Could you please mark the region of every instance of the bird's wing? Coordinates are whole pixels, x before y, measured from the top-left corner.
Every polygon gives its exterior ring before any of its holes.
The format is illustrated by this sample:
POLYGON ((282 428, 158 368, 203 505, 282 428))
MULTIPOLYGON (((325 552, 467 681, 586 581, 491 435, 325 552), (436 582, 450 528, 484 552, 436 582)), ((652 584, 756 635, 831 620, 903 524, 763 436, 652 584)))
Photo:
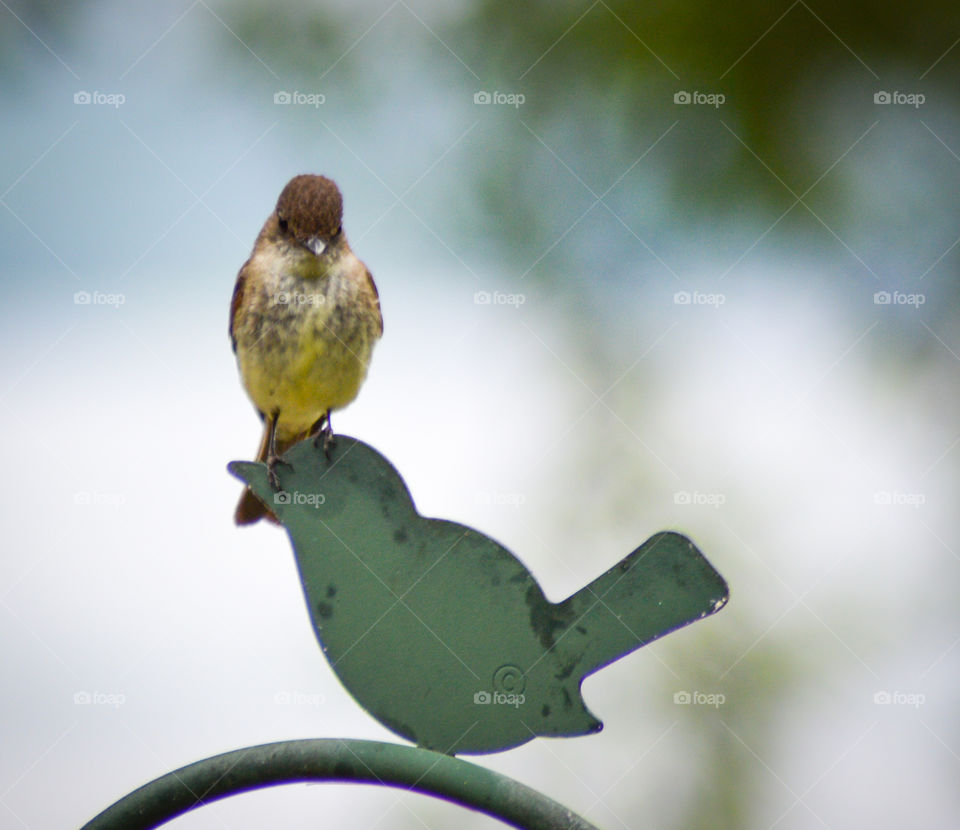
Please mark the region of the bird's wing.
POLYGON ((379 294, 371 273, 366 267, 364 267, 366 278, 376 300, 379 329, 379 336, 383 336, 383 321, 381 309, 380 310, 379 294))
POLYGON ((246 269, 250 262, 249 258, 239 270, 232 298, 230 311, 229 330, 233 351, 236 352, 237 346, 237 341, 235 331, 235 322, 237 313, 240 306, 243 301, 243 297, 247 280, 246 275, 246 269))

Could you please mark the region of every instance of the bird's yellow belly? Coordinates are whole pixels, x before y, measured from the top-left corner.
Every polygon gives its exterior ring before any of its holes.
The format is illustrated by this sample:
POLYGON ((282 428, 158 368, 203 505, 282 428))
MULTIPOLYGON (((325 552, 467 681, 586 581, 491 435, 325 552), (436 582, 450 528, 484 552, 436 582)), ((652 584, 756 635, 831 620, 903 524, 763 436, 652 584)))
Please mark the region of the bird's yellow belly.
POLYGON ((354 400, 365 377, 374 341, 363 331, 342 323, 344 317, 333 304, 296 309, 274 304, 264 310, 263 321, 257 337, 248 342, 238 342, 238 356, 243 382, 252 401, 263 415, 278 413, 277 436, 281 440, 298 435, 311 428, 327 411, 344 407, 354 400))
POLYGON ((320 347, 309 354, 300 355, 274 372, 267 366, 253 365, 245 375, 246 385, 251 398, 259 410, 266 414, 278 412, 278 437, 283 438, 299 434, 308 429, 327 411, 346 407, 357 395, 366 370, 359 360, 348 355, 333 355, 320 347))

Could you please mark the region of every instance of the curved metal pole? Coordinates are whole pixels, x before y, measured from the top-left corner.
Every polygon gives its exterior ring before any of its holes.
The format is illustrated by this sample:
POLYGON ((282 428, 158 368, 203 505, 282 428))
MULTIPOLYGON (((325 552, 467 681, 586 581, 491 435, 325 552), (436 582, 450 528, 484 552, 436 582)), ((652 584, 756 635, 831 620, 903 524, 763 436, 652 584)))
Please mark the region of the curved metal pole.
POLYGON ((437 797, 484 813, 522 830, 598 830, 579 816, 540 793, 512 779, 454 757, 419 748, 372 741, 337 739, 314 739, 273 743, 232 751, 185 766, 136 789, 94 818, 81 830, 150 830, 187 811, 228 796, 272 785, 310 781, 374 783, 411 790, 437 797))

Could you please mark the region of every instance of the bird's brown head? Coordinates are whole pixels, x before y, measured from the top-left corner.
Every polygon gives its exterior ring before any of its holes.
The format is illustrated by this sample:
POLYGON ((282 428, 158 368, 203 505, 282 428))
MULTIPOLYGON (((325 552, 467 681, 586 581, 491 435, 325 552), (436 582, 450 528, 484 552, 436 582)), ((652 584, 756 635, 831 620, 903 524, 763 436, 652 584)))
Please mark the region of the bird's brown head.
POLYGON ((306 174, 297 176, 290 180, 281 193, 276 206, 276 213, 280 232, 289 234, 300 244, 305 246, 319 256, 323 251, 341 232, 342 212, 342 197, 336 183, 323 176, 306 174))

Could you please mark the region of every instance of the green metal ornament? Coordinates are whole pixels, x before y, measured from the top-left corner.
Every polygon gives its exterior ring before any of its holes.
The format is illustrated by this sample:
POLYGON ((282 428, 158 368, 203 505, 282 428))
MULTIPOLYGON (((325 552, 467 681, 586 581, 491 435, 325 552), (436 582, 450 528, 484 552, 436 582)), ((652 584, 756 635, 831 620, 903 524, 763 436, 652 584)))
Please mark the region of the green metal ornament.
POLYGON ((385 727, 422 747, 448 754, 497 752, 522 744, 537 736, 579 736, 599 731, 603 724, 587 709, 580 692, 584 677, 663 635, 719 610, 729 597, 726 583, 687 537, 672 532, 657 533, 592 583, 558 604, 549 601, 527 568, 499 543, 470 527, 418 514, 404 481, 388 460, 366 443, 339 435, 328 455, 308 439, 289 450, 276 469, 282 489, 274 493, 264 464, 233 461, 228 468, 270 506, 291 537, 313 628, 333 670, 353 697, 385 727))

